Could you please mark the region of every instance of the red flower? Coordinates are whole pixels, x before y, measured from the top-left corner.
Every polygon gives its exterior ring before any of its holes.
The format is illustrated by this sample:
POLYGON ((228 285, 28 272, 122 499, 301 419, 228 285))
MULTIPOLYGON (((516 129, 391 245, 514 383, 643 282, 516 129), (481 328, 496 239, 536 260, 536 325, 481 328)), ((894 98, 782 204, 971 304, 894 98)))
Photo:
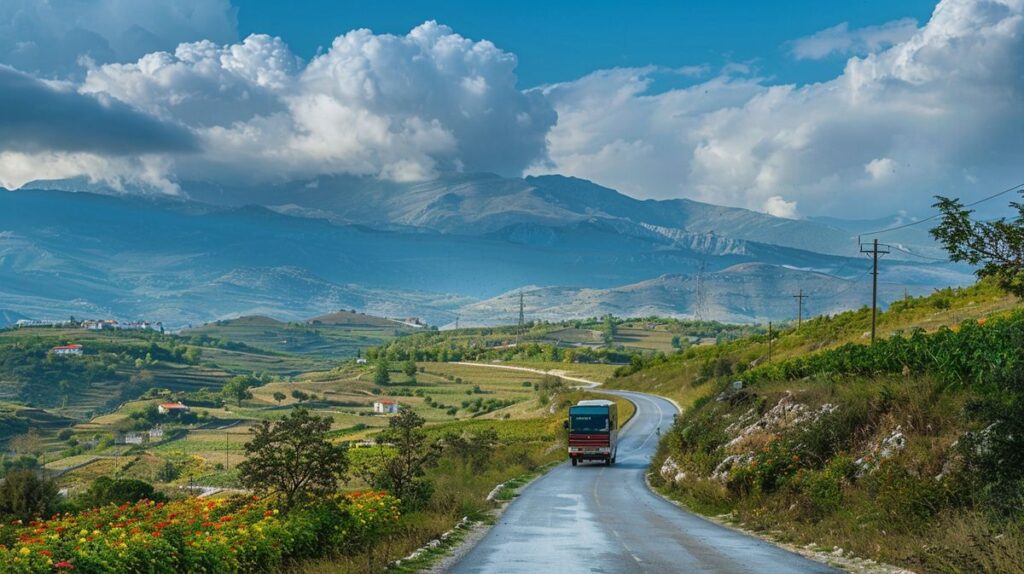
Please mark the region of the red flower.
POLYGON ((58 569, 74 569, 74 565, 71 563, 67 561, 60 561, 62 562, 57 562, 54 566, 58 569))

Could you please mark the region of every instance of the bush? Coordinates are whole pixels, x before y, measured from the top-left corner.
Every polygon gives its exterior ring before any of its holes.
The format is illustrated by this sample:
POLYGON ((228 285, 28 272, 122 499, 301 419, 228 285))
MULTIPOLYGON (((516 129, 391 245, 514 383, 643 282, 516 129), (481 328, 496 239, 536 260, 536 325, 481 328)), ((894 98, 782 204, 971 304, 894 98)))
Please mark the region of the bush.
POLYGON ((156 502, 167 502, 167 497, 161 493, 155 491, 152 485, 141 480, 125 478, 121 479, 113 479, 102 475, 92 483, 89 488, 79 499, 79 503, 86 507, 97 507, 109 504, 120 505, 126 503, 134 503, 144 500, 148 500, 156 502))
POLYGON ((54 511, 59 500, 58 489, 53 481, 39 476, 35 471, 26 469, 9 471, 0 485, 0 515, 19 519, 23 521, 28 521, 36 517, 50 516, 54 511))

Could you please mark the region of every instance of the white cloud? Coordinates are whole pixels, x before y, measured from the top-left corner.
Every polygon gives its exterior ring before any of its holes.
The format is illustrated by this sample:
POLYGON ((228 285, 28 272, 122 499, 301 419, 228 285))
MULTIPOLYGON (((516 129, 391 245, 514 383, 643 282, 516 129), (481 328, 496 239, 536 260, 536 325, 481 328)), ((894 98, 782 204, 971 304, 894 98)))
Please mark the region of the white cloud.
POLYGON ((0 62, 48 77, 64 76, 79 69, 79 60, 84 57, 99 63, 131 60, 154 51, 170 49, 182 42, 207 39, 220 43, 233 42, 237 37, 236 11, 228 0, 61 0, 3 0, 0 4, 0 62))
MULTIPOLYGON (((355 30, 335 39, 330 49, 304 65, 279 38, 253 34, 238 44, 220 45, 205 40, 181 44, 172 52, 154 52, 128 63, 90 65, 78 91, 92 98, 125 103, 167 123, 188 127, 200 142, 204 153, 176 156, 163 177, 180 180, 194 178, 239 183, 302 178, 327 174, 369 175, 398 181, 423 180, 449 170, 488 171, 517 176, 528 165, 546 160, 546 136, 557 116, 541 93, 524 93, 516 87, 516 58, 486 41, 471 41, 434 22, 427 22, 403 36, 377 35, 368 30, 355 30)), ((66 169, 89 162, 65 161, 66 169)), ((90 177, 98 169, 90 162, 90 177)))
POLYGON ((559 172, 590 179, 647 198, 685 197, 764 211, 776 196, 799 204, 804 214, 835 213, 851 216, 875 216, 886 211, 927 209, 935 192, 969 196, 1020 181, 1019 166, 1024 145, 1024 0, 943 0, 928 23, 908 39, 881 52, 849 59, 842 74, 833 80, 808 86, 771 85, 762 79, 728 73, 691 87, 652 93, 653 69, 606 70, 544 90, 559 113, 559 121, 548 137, 550 162, 533 166, 531 173, 559 172))
POLYGON ((792 219, 796 219, 798 215, 796 202, 792 201, 786 201, 782 196, 772 196, 765 201, 764 206, 764 212, 777 217, 792 219))
POLYGON ((471 41, 434 22, 426 22, 405 36, 377 35, 368 30, 355 30, 335 39, 330 49, 303 66, 280 39, 255 35, 236 45, 218 46, 206 41, 180 45, 173 53, 153 53, 129 64, 110 64, 90 69, 82 91, 112 96, 161 117, 180 121, 194 128, 206 144, 204 156, 177 161, 178 176, 239 179, 294 178, 341 173, 376 176, 401 181, 427 179, 439 171, 460 169, 515 174, 545 157, 545 136, 557 117, 541 94, 521 92, 516 86, 515 57, 486 41, 471 41))
POLYGON ((842 55, 866 55, 905 41, 912 37, 918 30, 918 22, 910 17, 892 21, 879 25, 853 29, 845 22, 803 38, 797 39, 790 43, 791 53, 798 60, 810 59, 815 60, 822 59, 835 54, 842 55))

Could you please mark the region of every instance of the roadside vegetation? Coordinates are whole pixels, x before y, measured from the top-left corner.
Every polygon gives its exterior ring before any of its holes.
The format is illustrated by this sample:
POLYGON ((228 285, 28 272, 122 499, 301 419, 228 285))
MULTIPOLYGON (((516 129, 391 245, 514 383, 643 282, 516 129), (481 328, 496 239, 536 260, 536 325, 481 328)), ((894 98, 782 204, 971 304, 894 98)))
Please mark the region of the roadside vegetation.
POLYGON ((805 321, 801 327, 783 329, 772 341, 772 361, 768 361, 768 337, 761 335, 665 357, 648 357, 619 370, 610 385, 675 396, 686 409, 662 440, 649 477, 655 486, 692 509, 740 524, 792 543, 844 551, 925 572, 1014 572, 1024 564, 1024 313, 1017 298, 1021 293, 1021 220, 974 224, 957 201, 941 200, 942 224, 933 232, 955 259, 981 266, 979 283, 969 288, 940 290, 929 296, 895 302, 879 318, 881 338, 872 346, 865 337, 871 314, 865 309, 805 321))

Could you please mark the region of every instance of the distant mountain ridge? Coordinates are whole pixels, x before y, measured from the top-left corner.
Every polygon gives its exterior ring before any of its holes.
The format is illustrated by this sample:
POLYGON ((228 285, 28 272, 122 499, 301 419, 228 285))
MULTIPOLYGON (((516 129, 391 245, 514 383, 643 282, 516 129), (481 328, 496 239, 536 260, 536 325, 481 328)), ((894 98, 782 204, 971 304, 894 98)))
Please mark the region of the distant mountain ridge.
MULTIPOLYGON (((432 324, 446 324, 464 312, 490 324, 503 321, 494 308, 490 317, 481 316, 477 305, 529 285, 545 285, 576 297, 592 289, 607 293, 590 306, 566 299, 561 316, 657 307, 666 314, 693 315, 692 305, 684 297, 655 304, 619 303, 632 286, 670 276, 692 283, 700 271, 725 280, 770 286, 778 269, 787 269, 785 285, 816 284, 824 274, 841 279, 863 278, 865 262, 850 231, 820 222, 782 219, 743 209, 719 207, 687 200, 638 200, 584 180, 554 176, 517 179, 466 173, 429 182, 406 184, 347 177, 323 177, 310 181, 246 189, 230 189, 193 182, 182 182, 188 198, 35 190, 0 192, 0 308, 26 317, 103 316, 160 320, 173 327, 253 314, 293 321, 344 308, 390 317, 420 316, 432 324)), ((968 269, 893 255, 884 260, 884 279, 916 292, 972 281, 968 269)), ((709 318, 750 321, 783 314, 782 308, 742 299, 763 296, 764 289, 751 287, 712 306, 709 318)), ((81 182, 53 182, 51 187, 89 187, 81 182)))

